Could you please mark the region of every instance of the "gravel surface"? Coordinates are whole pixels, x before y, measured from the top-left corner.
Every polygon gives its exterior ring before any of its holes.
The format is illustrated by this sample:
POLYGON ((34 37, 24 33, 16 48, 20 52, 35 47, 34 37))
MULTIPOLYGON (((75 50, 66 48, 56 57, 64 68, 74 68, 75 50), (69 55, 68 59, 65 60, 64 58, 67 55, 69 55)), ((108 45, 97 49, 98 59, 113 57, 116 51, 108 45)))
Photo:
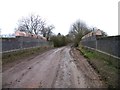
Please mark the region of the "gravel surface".
POLYGON ((50 50, 29 60, 22 60, 22 62, 16 64, 4 71, 3 72, 3 82, 2 87, 5 88, 99 88, 103 87, 103 85, 102 81, 100 81, 99 77, 96 73, 91 67, 86 60, 82 55, 78 54, 78 52, 68 46, 64 47, 50 50))

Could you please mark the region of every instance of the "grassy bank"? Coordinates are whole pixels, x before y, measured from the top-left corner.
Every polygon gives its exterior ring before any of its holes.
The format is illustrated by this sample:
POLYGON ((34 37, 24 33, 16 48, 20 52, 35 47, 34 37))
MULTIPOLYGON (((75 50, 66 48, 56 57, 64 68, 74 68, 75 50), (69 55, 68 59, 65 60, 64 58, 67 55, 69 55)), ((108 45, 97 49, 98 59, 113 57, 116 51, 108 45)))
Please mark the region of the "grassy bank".
POLYGON ((110 56, 108 56, 104 54, 100 53, 96 51, 95 51, 82 47, 77 48, 79 49, 84 56, 85 57, 86 57, 88 61, 91 65, 99 74, 104 81, 108 87, 109 88, 117 88, 119 87, 119 83, 118 83, 119 81, 118 76, 118 72, 119 74, 118 70, 120 70, 120 66, 117 64, 120 63, 120 60, 114 58, 110 56))
POLYGON ((39 47, 27 49, 18 51, 11 52, 5 53, 2 54, 2 63, 3 65, 9 63, 13 62, 20 59, 24 59, 34 55, 37 55, 52 48, 53 47, 49 47, 45 46, 43 47, 44 46, 40 47, 39 47))

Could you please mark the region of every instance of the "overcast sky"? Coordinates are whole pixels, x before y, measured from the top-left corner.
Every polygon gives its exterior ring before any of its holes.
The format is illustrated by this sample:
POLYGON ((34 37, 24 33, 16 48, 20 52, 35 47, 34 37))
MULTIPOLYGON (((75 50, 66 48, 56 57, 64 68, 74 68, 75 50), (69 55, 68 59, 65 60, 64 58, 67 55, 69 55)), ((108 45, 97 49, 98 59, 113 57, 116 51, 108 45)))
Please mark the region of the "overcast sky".
POLYGON ((108 35, 117 35, 118 33, 118 1, 120 0, 0 0, 0 26, 2 33, 3 34, 14 33, 14 28, 18 26, 17 25, 18 20, 22 18, 22 16, 26 16, 25 17, 32 13, 40 15, 42 18, 46 20, 48 24, 52 24, 56 27, 54 31, 53 32, 57 34, 57 33, 61 32, 60 33, 65 35, 69 32, 70 26, 73 23, 77 20, 80 19, 86 22, 86 24, 90 27, 96 27, 106 32, 107 32, 108 35))

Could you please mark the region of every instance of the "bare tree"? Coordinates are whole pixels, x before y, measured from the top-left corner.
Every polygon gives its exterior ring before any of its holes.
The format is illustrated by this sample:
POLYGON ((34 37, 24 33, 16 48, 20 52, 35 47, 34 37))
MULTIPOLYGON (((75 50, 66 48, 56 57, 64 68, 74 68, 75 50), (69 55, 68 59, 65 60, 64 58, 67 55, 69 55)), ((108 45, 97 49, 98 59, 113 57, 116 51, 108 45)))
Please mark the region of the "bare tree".
POLYGON ((42 28, 41 33, 43 36, 44 37, 46 37, 47 32, 47 28, 43 26, 43 30, 42 28))
POLYGON ((79 20, 76 21, 76 22, 72 24, 71 29, 70 27, 69 35, 71 35, 71 38, 72 36, 75 44, 75 46, 78 46, 78 44, 83 36, 89 32, 89 30, 86 24, 83 22, 79 20))
POLYGON ((51 25, 47 27, 47 40, 49 40, 52 33, 52 31, 55 27, 52 25, 51 25))
POLYGON ((39 34, 39 32, 43 30, 45 26, 45 21, 43 21, 39 15, 34 16, 36 15, 30 15, 29 17, 23 18, 20 20, 19 20, 18 25, 18 29, 19 31, 23 31, 33 34, 37 34, 35 35, 39 34))
POLYGON ((42 31, 41 29, 41 34, 43 34, 43 38, 44 37, 48 38, 46 39, 49 40, 52 33, 54 33, 51 31, 55 28, 54 25, 49 25, 51 26, 43 27, 42 31))
POLYGON ((81 34, 81 36, 80 37, 86 34, 87 32, 88 34, 88 29, 86 24, 83 22, 79 20, 77 21, 74 23, 73 23, 72 27, 71 25, 70 33, 76 36, 77 34, 81 34))
POLYGON ((107 33, 102 30, 101 29, 102 36, 108 36, 107 33))

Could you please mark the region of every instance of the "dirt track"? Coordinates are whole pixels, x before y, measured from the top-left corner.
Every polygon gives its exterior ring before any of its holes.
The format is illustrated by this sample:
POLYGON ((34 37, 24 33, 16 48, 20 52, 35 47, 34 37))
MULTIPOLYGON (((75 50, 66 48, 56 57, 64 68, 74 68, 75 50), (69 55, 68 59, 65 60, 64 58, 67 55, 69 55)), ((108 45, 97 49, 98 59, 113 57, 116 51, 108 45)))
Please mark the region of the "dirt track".
POLYGON ((71 50, 71 48, 69 47, 61 47, 63 48, 59 48, 48 51, 34 58, 29 60, 25 60, 8 69, 4 71, 3 72, 3 88, 85 88, 89 87, 90 88, 94 88, 103 87, 102 81, 100 81, 99 77, 91 67, 83 56, 79 55, 75 50, 71 50))

